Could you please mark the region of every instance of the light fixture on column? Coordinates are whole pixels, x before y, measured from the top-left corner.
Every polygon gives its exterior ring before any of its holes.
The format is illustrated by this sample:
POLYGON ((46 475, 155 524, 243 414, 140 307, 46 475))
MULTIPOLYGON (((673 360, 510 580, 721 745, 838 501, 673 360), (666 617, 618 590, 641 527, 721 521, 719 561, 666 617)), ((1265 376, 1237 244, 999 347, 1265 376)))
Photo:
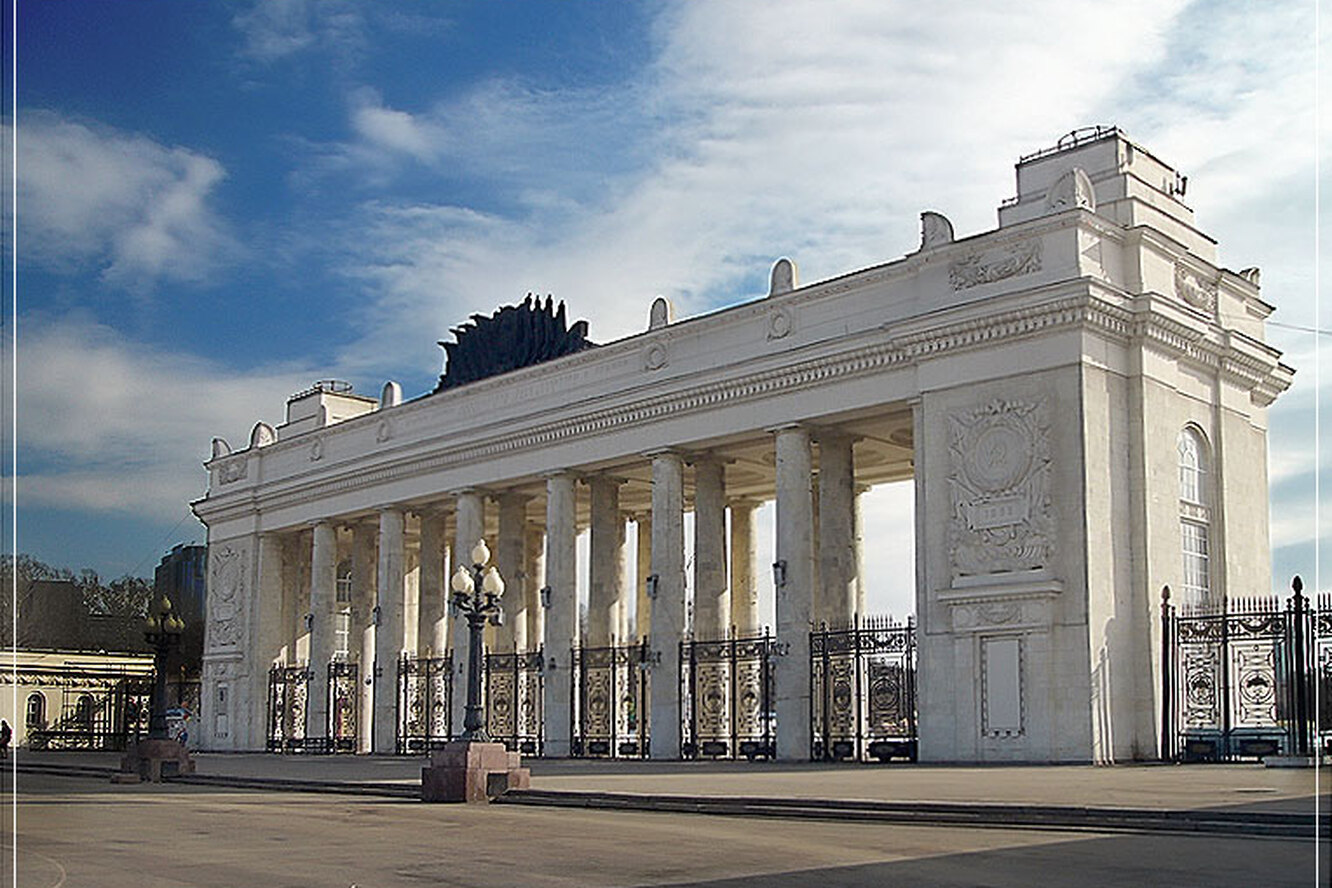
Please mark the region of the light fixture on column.
POLYGON ((547 585, 542 587, 539 591, 540 604, 542 608, 547 609, 551 606, 551 595, 552 591, 551 587, 547 585))
POLYGON ((775 561, 772 566, 773 572, 773 579, 775 587, 780 588, 786 586, 787 568, 787 563, 785 559, 775 561))
POLYGON ((381 608, 379 605, 375 605, 372 609, 371 614, 371 620, 373 626, 379 627, 381 620, 381 608))
POLYGON ((651 600, 656 600, 659 588, 659 575, 654 573, 646 576, 646 595, 651 600))
POLYGON ((314 616, 312 612, 307 612, 303 617, 305 629, 308 632, 312 631, 314 619, 314 616))

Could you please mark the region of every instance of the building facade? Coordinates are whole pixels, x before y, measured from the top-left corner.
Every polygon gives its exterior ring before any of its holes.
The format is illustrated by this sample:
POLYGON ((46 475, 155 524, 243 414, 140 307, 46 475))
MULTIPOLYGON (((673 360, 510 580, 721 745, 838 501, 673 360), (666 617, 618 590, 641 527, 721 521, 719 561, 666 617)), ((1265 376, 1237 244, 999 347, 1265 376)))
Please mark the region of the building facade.
POLYGON ((358 750, 394 750, 396 662, 466 648, 444 605, 449 574, 483 536, 506 580, 506 624, 490 640, 495 651, 543 649, 544 753, 570 754, 571 649, 646 636, 652 756, 674 758, 680 752, 679 642, 758 630, 753 509, 775 500, 776 651, 771 710, 778 758, 807 759, 811 745, 810 628, 864 613, 859 547, 875 534, 858 519, 857 492, 872 484, 914 480, 920 759, 940 761, 1110 761, 1156 757, 1159 736, 1159 591, 1167 584, 1201 603, 1269 587, 1265 409, 1292 379, 1262 330, 1272 307, 1260 298, 1257 271, 1220 268, 1215 241, 1195 227, 1180 175, 1115 129, 1082 130, 1017 163, 1017 195, 1001 205, 997 229, 959 240, 942 214, 924 212, 920 248, 892 262, 803 286, 788 259, 776 262, 766 298, 680 321, 658 299, 641 334, 406 401, 393 382, 375 400, 323 383, 290 399, 284 425, 257 424, 243 449, 214 438, 207 493, 193 508, 210 530, 202 743, 210 749, 263 749, 271 667, 305 667, 312 676, 304 717, 308 737, 327 730, 329 663, 356 661, 362 686, 358 750), (575 537, 590 528, 586 636, 580 638, 575 537), (638 523, 636 571, 629 577, 625 527, 638 523), (685 510, 693 510, 693 565, 685 563, 685 510))

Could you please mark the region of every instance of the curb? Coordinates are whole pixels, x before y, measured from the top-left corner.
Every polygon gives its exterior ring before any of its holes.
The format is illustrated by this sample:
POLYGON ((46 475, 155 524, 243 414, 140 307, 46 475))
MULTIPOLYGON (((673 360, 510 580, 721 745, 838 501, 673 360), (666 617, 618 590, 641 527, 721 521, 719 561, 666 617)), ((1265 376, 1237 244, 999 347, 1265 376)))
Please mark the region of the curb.
POLYGON ((496 799, 495 803, 595 809, 653 811, 730 816, 746 816, 931 825, 971 826, 981 828, 1033 828, 1070 831, 1184 833, 1254 837, 1313 838, 1316 834, 1315 816, 1291 813, 1194 810, 1166 810, 1061 806, 1014 805, 990 803, 887 802, 852 800, 739 797, 678 796, 602 792, 521 790, 510 792, 496 799))

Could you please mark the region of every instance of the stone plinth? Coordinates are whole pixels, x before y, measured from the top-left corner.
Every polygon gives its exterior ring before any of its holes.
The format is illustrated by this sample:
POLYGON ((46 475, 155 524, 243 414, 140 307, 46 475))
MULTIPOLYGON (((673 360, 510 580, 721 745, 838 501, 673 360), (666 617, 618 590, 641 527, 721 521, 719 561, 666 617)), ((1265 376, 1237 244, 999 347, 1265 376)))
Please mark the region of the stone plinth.
POLYGON ((508 752, 503 743, 454 741, 432 752, 430 767, 422 768, 422 800, 428 802, 486 802, 510 789, 524 789, 530 787, 530 770, 521 766, 521 754, 508 752))
POLYGON ((162 778, 195 773, 195 765, 186 748, 176 740, 146 738, 131 744, 121 761, 121 774, 135 775, 141 780, 160 782, 162 778))

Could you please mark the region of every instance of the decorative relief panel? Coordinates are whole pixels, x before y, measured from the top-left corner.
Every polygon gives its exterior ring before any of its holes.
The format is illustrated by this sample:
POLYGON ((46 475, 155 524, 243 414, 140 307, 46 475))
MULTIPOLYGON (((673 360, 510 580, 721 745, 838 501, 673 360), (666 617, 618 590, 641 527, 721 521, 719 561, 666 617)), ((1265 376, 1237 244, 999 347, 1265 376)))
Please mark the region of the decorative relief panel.
POLYGON ((953 289, 958 291, 1038 271, 1042 268, 1042 242, 1038 239, 1024 242, 1007 247, 987 250, 974 253, 949 265, 950 282, 953 289))
POLYGON ((208 591, 209 623, 207 637, 211 649, 237 646, 240 642, 244 620, 246 577, 248 561, 247 553, 244 547, 232 544, 225 544, 212 551, 208 591))
POLYGON ((1208 312, 1214 312, 1217 303, 1218 283, 1186 267, 1183 263, 1176 262, 1174 272, 1174 283, 1176 296, 1195 308, 1208 312))
POLYGON ((244 455, 240 457, 223 463, 218 467, 218 481, 222 486, 245 478, 247 474, 248 460, 244 455))
POLYGON ((1037 569, 1048 566, 1054 551, 1054 514, 1049 492, 1050 457, 1048 416, 1044 403, 1028 403, 997 399, 977 409, 949 415, 950 489, 952 501, 949 534, 953 578, 1037 569))

